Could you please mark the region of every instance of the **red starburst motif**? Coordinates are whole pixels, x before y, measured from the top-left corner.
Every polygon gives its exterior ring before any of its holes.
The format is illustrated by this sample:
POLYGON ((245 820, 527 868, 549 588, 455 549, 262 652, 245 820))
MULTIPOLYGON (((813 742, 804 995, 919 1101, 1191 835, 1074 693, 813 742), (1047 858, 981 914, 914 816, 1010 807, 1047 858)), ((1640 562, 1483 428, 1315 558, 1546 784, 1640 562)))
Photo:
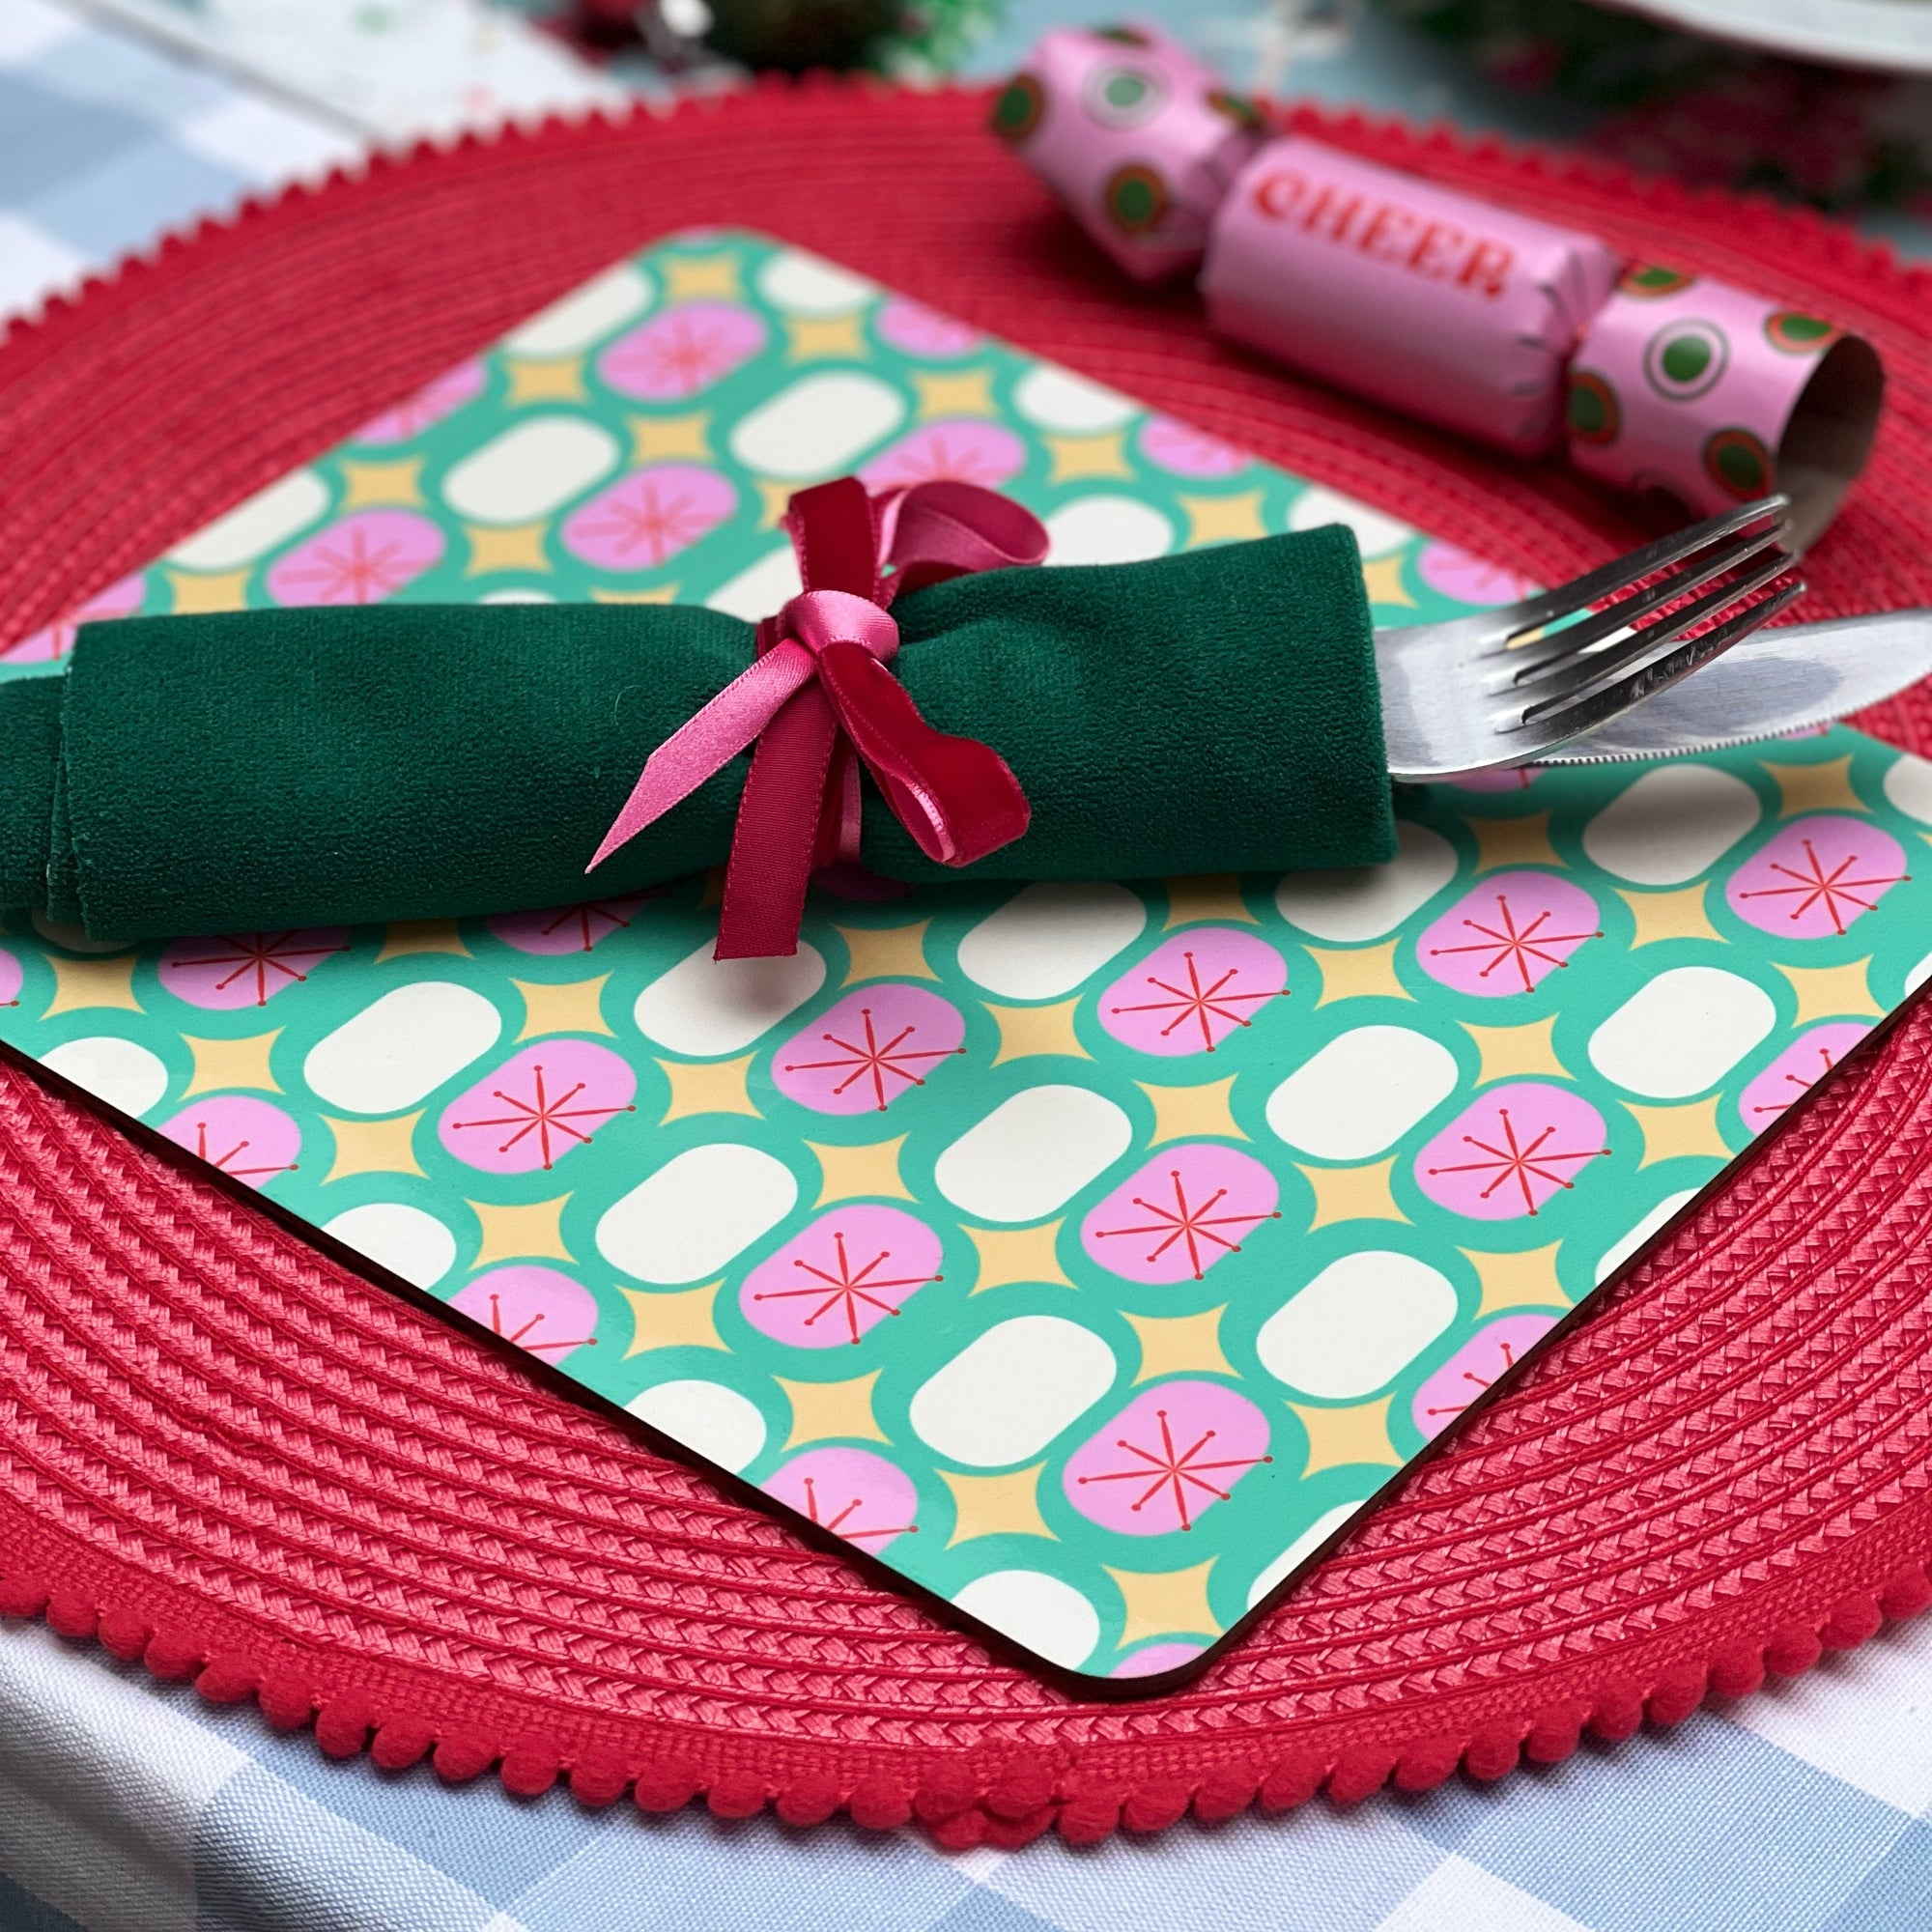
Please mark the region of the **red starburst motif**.
POLYGON ((884 1298, 889 1290, 912 1290, 944 1280, 943 1274, 890 1278, 875 1275, 874 1271, 891 1259, 891 1249, 883 1249, 868 1262, 855 1270, 848 1256, 843 1232, 833 1232, 836 1273, 795 1256, 791 1265, 813 1279, 806 1286, 753 1293, 754 1302, 793 1300, 803 1297, 820 1297, 820 1304, 806 1315, 803 1325, 809 1328, 835 1307, 842 1309, 852 1344, 861 1342, 860 1304, 895 1318, 901 1311, 897 1303, 884 1298))
POLYGON ((500 1294, 493 1291, 488 1295, 489 1324, 492 1332, 532 1352, 551 1350, 567 1350, 597 1345, 597 1338, 592 1336, 552 1340, 531 1340, 534 1332, 546 1319, 546 1311, 539 1309, 514 1330, 503 1327, 500 1294))
POLYGON ((1462 1414, 1480 1394, 1488 1390, 1500 1376, 1514 1368, 1517 1360, 1513 1346, 1507 1341, 1500 1341, 1497 1346, 1501 1356, 1501 1366, 1494 1377, 1485 1377, 1466 1369, 1460 1372, 1457 1380, 1469 1385, 1471 1393, 1460 1403, 1425 1406, 1424 1414, 1447 1417, 1462 1414))
POLYGON ((1191 1490, 1205 1493, 1211 1500, 1229 1500, 1229 1491, 1208 1477, 1226 1470, 1243 1470, 1272 1462, 1271 1456, 1203 1460, 1218 1432, 1209 1427, 1186 1449, 1177 1451, 1166 1408, 1156 1410, 1159 1435, 1159 1449, 1145 1447, 1125 1436, 1117 1438, 1115 1446, 1138 1460, 1122 1469, 1079 1474, 1077 1485, 1107 1482, 1145 1482, 1148 1488, 1128 1506, 1136 1514, 1158 1495, 1174 1505, 1181 1531, 1190 1531, 1194 1525, 1189 1507, 1191 1490))
POLYGON ((1792 883, 1736 893, 1738 901, 1772 898, 1793 900, 1788 919, 1797 923, 1817 908, 1828 918, 1836 936, 1843 936, 1848 929, 1844 912, 1850 907, 1852 919, 1876 908, 1877 897, 1863 895, 1875 889, 1881 891, 1911 877, 1905 872, 1849 876, 1861 864, 1858 853, 1849 853, 1828 870, 1809 837, 1802 839, 1803 863, 1798 867, 1772 860, 1766 869, 1792 883))
POLYGON ((315 546, 308 561, 281 573, 280 582, 291 588, 299 588, 304 595, 293 601, 321 604, 370 604, 390 596, 420 572, 420 562, 398 536, 389 536, 372 541, 366 528, 353 524, 345 532, 315 546))
POLYGON ((1750 1109, 1751 1114, 1776 1118, 1787 1110, 1836 1064, 1830 1046, 1822 1046, 1815 1049, 1819 1065, 1816 1073, 1808 1076, 1800 1071, 1786 1070, 1779 1076, 1781 1084, 1775 1100, 1754 1102, 1750 1109), (1788 1094, 1782 1091, 1783 1086, 1789 1088, 1788 1094))
POLYGON ((255 1006, 265 1006, 272 992, 289 983, 305 982, 308 975, 292 962, 308 962, 350 950, 347 941, 335 944, 296 943, 303 937, 298 930, 217 935, 202 944, 203 950, 191 956, 171 956, 165 961, 170 969, 208 968, 216 971, 210 991, 217 995, 252 980, 255 1006))
POLYGON ((630 349, 630 358, 641 374, 668 392, 688 394, 697 391, 738 360, 736 346, 725 331, 709 321, 699 321, 689 315, 673 312, 666 316, 649 334, 639 337, 630 349))
MULTIPOLYGON (((862 1080, 870 1080, 877 1111, 886 1111, 889 1097, 886 1082, 889 1076, 904 1082, 906 1087, 923 1087, 924 1077, 912 1069, 917 1063, 964 1054, 965 1048, 916 1049, 904 1044, 918 1033, 917 1023, 906 1023, 884 1043, 878 1039, 870 1007, 861 1009, 863 1041, 849 1040, 828 1030, 821 1037, 838 1050, 839 1057, 808 1063, 786 1063, 782 1070, 787 1073, 851 1069, 833 1089, 834 1096, 841 1095, 862 1080)), ((895 1088, 893 1094, 906 1090, 895 1088)))
POLYGON ((919 1524, 912 1522, 885 1526, 862 1527, 850 1521, 853 1516, 864 1504, 864 1497, 854 1496, 829 1516, 821 1516, 815 1478, 806 1474, 802 1479, 806 1516, 812 1523, 838 1534, 849 1541, 860 1542, 869 1537, 888 1538, 918 1532, 919 1524))
POLYGON ((1252 1019, 1240 1010, 1241 1005, 1286 997, 1285 987, 1245 992, 1234 989, 1242 969, 1232 964, 1204 986, 1193 951, 1183 952, 1185 985, 1178 984, 1153 973, 1147 976, 1147 984, 1167 995, 1165 999, 1114 1007, 1114 1014, 1173 1011, 1174 1018, 1159 1031, 1164 1039, 1187 1024, 1199 1025, 1205 1052, 1213 1053, 1217 1048, 1212 1024, 1215 1019, 1245 1029, 1252 1025, 1252 1019))
POLYGON ((539 929, 540 936, 549 938, 568 930, 585 952, 592 951, 597 941, 612 930, 628 928, 632 921, 627 912, 629 901, 593 901, 567 908, 539 929))
POLYGON ((540 1063, 531 1066, 532 1092, 527 1099, 499 1089, 491 1089, 492 1096, 511 1110, 506 1115, 446 1122, 449 1131, 479 1127, 510 1127, 514 1129, 496 1151, 506 1153, 535 1132, 540 1138, 543 1170, 548 1171, 554 1166, 553 1133, 558 1137, 566 1152, 571 1146, 591 1144, 592 1134, 574 1123, 585 1120, 601 1122, 619 1113, 636 1112, 635 1106, 571 1106, 587 1083, 582 1079, 559 1095, 552 1096, 547 1092, 543 1066, 540 1063))
POLYGON ((709 532, 717 520, 709 505, 701 504, 688 492, 661 491, 656 483, 642 478, 628 492, 608 497, 596 516, 577 521, 575 534, 626 561, 640 552, 649 565, 656 566, 709 532))
POLYGON ((1532 1181, 1540 1181, 1567 1191, 1575 1186, 1574 1177, 1563 1172, 1563 1164, 1607 1155, 1610 1151, 1604 1147, 1576 1151, 1559 1151, 1547 1146, 1557 1130, 1552 1123, 1526 1139, 1521 1138, 1507 1107, 1502 1107, 1497 1116, 1501 1146, 1465 1131, 1460 1139, 1479 1152, 1481 1159, 1428 1168, 1430 1176, 1494 1174, 1477 1197, 1487 1203, 1500 1190, 1510 1186, 1520 1189, 1526 1213, 1533 1217, 1539 1212, 1532 1181))
POLYGON ((1151 1264, 1179 1242, 1185 1244, 1193 1279, 1204 1279, 1202 1243, 1229 1254, 1240 1253, 1240 1243, 1217 1232, 1224 1227, 1250 1230, 1264 1219, 1281 1219, 1279 1210, 1216 1214, 1214 1210, 1230 1190, 1219 1186, 1198 1207, 1188 1204, 1184 1179, 1179 1170, 1169 1170, 1174 1198, 1171 1208, 1135 1194, 1131 1201, 1154 1218, 1146 1223, 1127 1227, 1092 1229, 1095 1240, 1119 1236, 1155 1236, 1160 1238, 1145 1260, 1151 1264))
POLYGON ((1498 893, 1493 923, 1466 916, 1459 923, 1479 937, 1468 943, 1450 947, 1430 947, 1430 957, 1489 954, 1477 977, 1486 980, 1493 972, 1508 966, 1520 979, 1523 991, 1534 991, 1539 980, 1532 967, 1567 968, 1569 957, 1550 949, 1603 936, 1601 929, 1571 932, 1546 931, 1553 916, 1547 907, 1520 927, 1506 893, 1498 893))
POLYGON ((251 1146, 246 1136, 239 1140, 223 1153, 216 1154, 210 1151, 207 1122, 196 1121, 196 1139, 194 1151, 198 1156, 231 1177, 245 1179, 258 1184, 261 1179, 277 1173, 297 1171, 298 1163, 294 1161, 270 1164, 242 1164, 241 1158, 251 1146))

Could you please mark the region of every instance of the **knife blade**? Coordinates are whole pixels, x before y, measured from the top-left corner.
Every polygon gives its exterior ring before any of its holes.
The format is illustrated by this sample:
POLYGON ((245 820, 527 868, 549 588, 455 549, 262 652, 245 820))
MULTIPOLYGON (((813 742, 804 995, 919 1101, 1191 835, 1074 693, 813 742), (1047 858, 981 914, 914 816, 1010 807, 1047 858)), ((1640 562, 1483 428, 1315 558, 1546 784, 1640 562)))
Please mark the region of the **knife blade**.
POLYGON ((1822 725, 1882 700, 1932 672, 1932 609, 1918 609, 1841 619, 1829 619, 1762 631, 1715 662, 1600 728, 1540 757, 1539 764, 1567 766, 1641 759, 1719 750, 1822 725))

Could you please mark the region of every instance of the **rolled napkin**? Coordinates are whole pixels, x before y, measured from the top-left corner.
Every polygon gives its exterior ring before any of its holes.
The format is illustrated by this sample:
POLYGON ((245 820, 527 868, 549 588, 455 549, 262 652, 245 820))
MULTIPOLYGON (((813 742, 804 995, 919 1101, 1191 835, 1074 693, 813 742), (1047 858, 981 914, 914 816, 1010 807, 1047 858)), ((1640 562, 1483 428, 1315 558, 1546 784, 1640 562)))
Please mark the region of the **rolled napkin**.
MULTIPOLYGON (((585 875, 585 865, 630 795, 647 756, 756 660, 754 627, 722 612, 683 606, 384 606, 117 620, 81 629, 67 675, 0 685, 0 900, 113 939, 476 915, 622 896, 724 861, 750 760, 742 753, 585 875)), ((1032 805, 1025 834, 963 869, 929 859, 872 787, 864 793, 861 842, 865 865, 895 880, 1136 877, 1376 864, 1395 849, 1369 616, 1353 538, 1335 526, 1126 565, 987 570, 908 592, 893 605, 899 645, 890 668, 930 727, 996 747, 1032 805)))
POLYGON ((1259 125, 1190 54, 1146 29, 1054 30, 995 102, 992 125, 1119 266, 1141 282, 1199 268, 1210 327, 1264 355, 1413 416, 1524 455, 1566 449, 1577 468, 1619 490, 1667 498, 1690 518, 1714 515, 1776 490, 1790 498, 1792 541, 1804 548, 1826 529, 1869 454, 1883 400, 1884 367, 1870 345, 1827 322, 1708 278, 1619 257, 1602 239, 1529 218, 1303 137, 1225 139, 1233 111, 1259 125))

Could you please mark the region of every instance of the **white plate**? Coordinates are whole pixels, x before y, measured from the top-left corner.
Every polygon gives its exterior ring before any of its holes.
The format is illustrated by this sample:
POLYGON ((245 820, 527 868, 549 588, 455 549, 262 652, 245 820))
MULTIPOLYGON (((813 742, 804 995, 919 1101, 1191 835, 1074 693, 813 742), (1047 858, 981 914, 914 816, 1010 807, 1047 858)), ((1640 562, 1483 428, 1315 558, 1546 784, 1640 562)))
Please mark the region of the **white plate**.
POLYGON ((1932 0, 1617 0, 1617 4, 1686 28, 1820 61, 1900 71, 1932 72, 1932 0))

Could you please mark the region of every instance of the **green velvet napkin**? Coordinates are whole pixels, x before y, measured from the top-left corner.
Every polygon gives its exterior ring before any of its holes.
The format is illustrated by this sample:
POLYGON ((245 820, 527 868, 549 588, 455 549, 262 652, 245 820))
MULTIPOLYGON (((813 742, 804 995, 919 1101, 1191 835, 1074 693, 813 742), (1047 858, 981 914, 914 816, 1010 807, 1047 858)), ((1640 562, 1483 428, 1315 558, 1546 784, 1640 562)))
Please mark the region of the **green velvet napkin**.
MULTIPOLYGON (((121 620, 83 628, 68 675, 0 685, 0 900, 115 938, 485 914, 623 895, 724 861, 748 758, 743 756, 586 877, 583 868, 652 750, 753 659, 753 627, 724 613, 678 606, 384 606, 121 620)), ((1005 755, 1033 804, 1026 837, 960 873, 926 861, 867 784, 863 851, 869 867, 902 880, 1138 877, 1362 865, 1390 857, 1394 838, 1368 611, 1352 536, 1335 527, 1127 565, 1007 570, 955 579, 895 604, 902 642, 893 668, 934 727, 985 740, 1005 755)))

